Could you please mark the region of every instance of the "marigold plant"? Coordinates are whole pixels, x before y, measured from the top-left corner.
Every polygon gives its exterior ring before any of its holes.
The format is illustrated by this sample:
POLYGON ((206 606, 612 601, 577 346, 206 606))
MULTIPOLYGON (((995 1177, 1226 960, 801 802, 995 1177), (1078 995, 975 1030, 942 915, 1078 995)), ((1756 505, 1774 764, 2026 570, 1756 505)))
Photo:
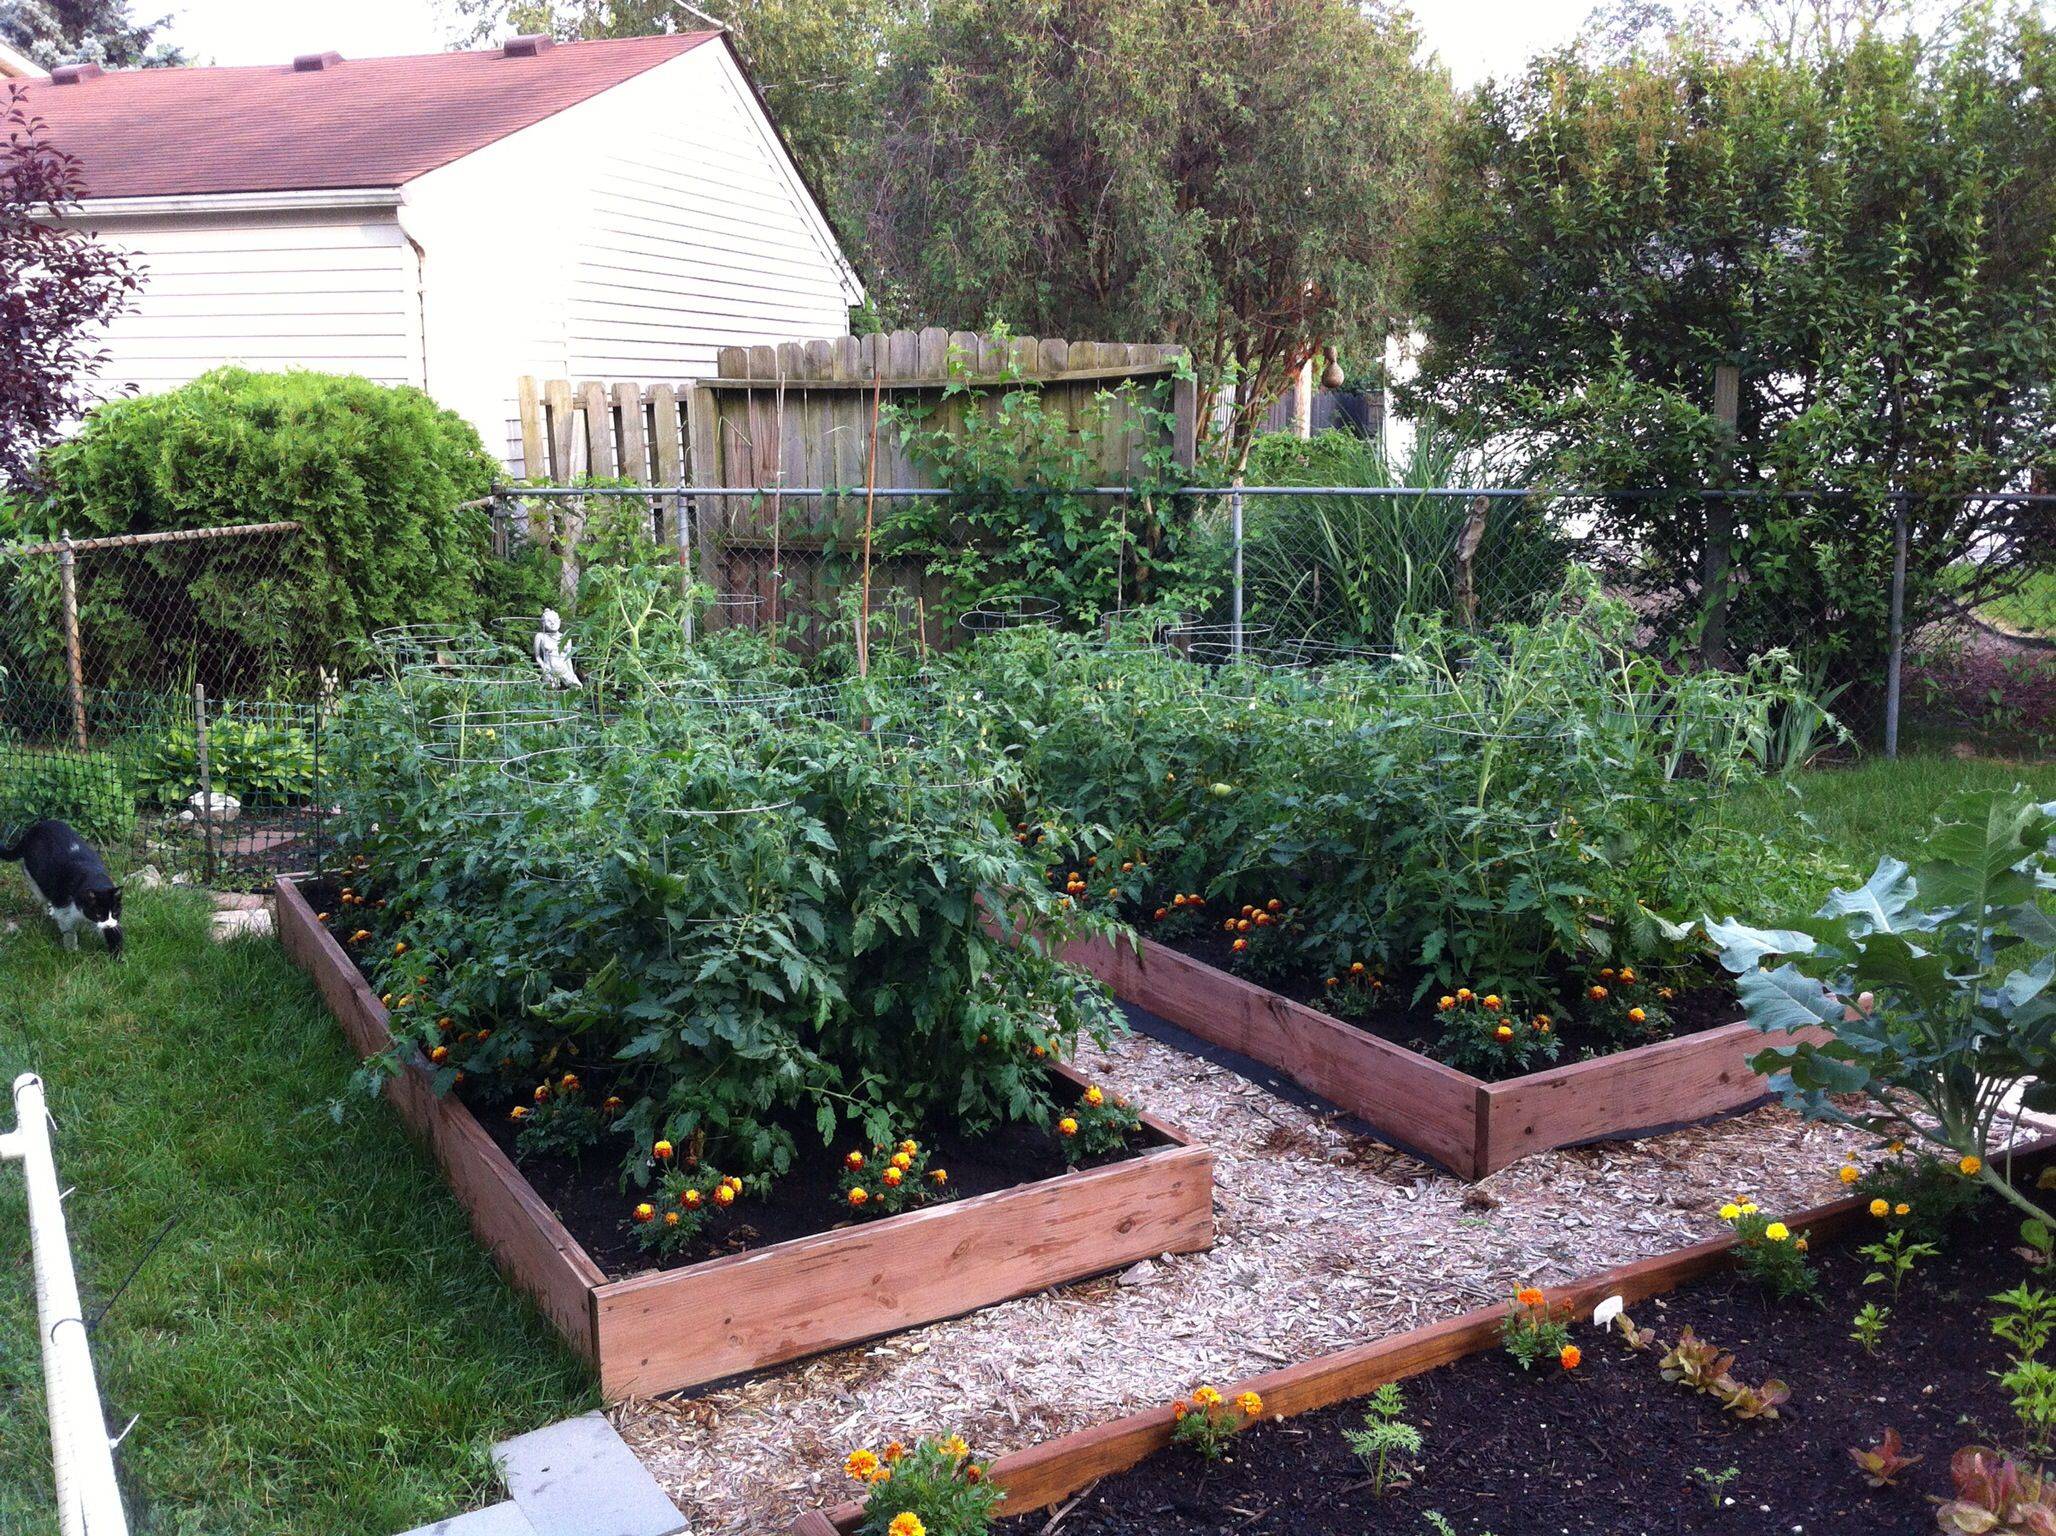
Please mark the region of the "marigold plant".
POLYGON ((857 1529, 860 1536, 981 1536, 992 1528, 1003 1494, 986 1478, 983 1464, 972 1459, 968 1445, 959 1435, 924 1438, 910 1447, 892 1443, 881 1454, 864 1448, 851 1452, 845 1468, 865 1489, 863 1513, 857 1529))
POLYGON ((847 1215, 863 1219, 892 1215, 952 1197, 946 1169, 930 1166, 930 1151, 916 1139, 907 1137, 844 1153, 838 1187, 837 1206, 847 1215))

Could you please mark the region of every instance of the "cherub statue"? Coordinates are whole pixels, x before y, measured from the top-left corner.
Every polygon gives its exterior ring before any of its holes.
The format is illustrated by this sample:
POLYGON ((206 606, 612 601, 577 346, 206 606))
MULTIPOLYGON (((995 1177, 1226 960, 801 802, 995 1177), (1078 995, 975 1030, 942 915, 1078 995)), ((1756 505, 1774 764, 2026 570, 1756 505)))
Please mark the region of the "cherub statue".
POLYGON ((552 688, 582 689, 582 684, 572 664, 568 643, 561 638, 562 624, 559 614, 553 609, 545 608, 541 615, 541 627, 533 638, 532 655, 546 685, 552 688))

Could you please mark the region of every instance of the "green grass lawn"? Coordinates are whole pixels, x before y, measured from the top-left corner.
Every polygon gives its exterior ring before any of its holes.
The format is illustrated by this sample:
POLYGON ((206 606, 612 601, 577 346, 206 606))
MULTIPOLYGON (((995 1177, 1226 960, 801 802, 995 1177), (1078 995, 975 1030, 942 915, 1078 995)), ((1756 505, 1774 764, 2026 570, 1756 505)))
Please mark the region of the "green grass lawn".
MULTIPOLYGON (((114 964, 94 945, 65 956, 39 918, 0 942, 0 1080, 32 1068, 47 1080, 73 1244, 89 1311, 109 1296, 167 1222, 171 1230, 95 1333, 95 1356, 114 1423, 140 1416, 121 1454, 137 1530, 213 1536, 271 1533, 385 1536, 477 1503, 490 1489, 489 1443, 593 1406, 590 1377, 531 1308, 501 1283, 430 1161, 411 1145, 384 1104, 357 1097, 335 1118, 353 1063, 309 982, 268 941, 211 944, 204 900, 166 891, 130 896, 128 955, 114 964)), ((55 1531, 19 1173, 0 1168, 0 1533, 55 1531)), ((31 917, 18 873, 0 865, 0 914, 31 917)))
POLYGON ((1764 789, 1746 797, 1736 810, 1738 820, 1764 833, 1818 834, 1826 857, 1839 876, 1866 878, 1883 853, 1910 859, 1917 854, 1917 841, 1942 805, 1956 792, 2023 785, 2045 799, 2056 799, 2056 764, 1962 757, 1939 753, 1910 753, 1893 761, 1874 756, 1850 765, 1825 768, 1799 776, 1793 789, 1764 789))

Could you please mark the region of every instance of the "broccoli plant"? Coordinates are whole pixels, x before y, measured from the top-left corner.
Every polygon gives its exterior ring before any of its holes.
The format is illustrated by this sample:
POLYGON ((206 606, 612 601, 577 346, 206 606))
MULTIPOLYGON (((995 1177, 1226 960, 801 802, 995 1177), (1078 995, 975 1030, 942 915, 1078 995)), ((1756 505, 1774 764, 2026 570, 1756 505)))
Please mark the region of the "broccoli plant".
POLYGON ((2056 1000, 2049 992, 2056 969, 2056 925, 2038 899, 2056 886, 2056 803, 2041 804, 2019 789, 1962 794, 1945 805, 1916 863, 1885 857, 1861 888, 1834 891, 1813 918, 1782 930, 1706 921, 1753 1025, 1768 1033, 1825 1025, 1834 1037, 1824 1042, 1797 1040, 1768 1047, 1751 1059, 1787 1104, 1812 1118, 1852 1124, 1883 1136, 1929 1142, 1949 1151, 1963 1176, 1978 1178, 2023 1211, 2046 1222, 2051 1217, 1990 1165, 1994 1123, 2017 1086, 2029 1108, 2056 1108, 2056 1000))

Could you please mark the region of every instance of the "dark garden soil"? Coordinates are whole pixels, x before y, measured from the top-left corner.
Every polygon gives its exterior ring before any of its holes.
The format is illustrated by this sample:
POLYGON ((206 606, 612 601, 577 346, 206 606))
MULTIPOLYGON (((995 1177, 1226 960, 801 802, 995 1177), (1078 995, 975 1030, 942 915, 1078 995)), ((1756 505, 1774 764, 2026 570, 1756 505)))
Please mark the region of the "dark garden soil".
MULTIPOLYGON (((515 1127, 505 1104, 466 1094, 466 1101, 491 1136, 600 1267, 614 1279, 651 1269, 669 1269, 850 1225, 840 1192, 841 1156, 859 1143, 852 1133, 826 1148, 810 1125, 791 1126, 798 1153, 794 1167, 773 1180, 767 1197, 746 1196, 725 1215, 713 1217, 695 1242, 665 1260, 638 1247, 630 1212, 646 1195, 623 1181, 613 1143, 579 1160, 515 1153, 515 1127)), ((947 1170, 949 1198, 958 1200, 1060 1175, 1067 1171, 1063 1144, 1053 1132, 1021 1123, 975 1138, 948 1130, 917 1133, 929 1155, 929 1167, 947 1170)), ((1145 1127, 1133 1151, 1169 1144, 1145 1127)), ((1131 1153, 1079 1160, 1082 1169, 1120 1160, 1131 1153)), ((1070 1084, 1059 1079, 1051 1085, 1061 1099, 1070 1084)))
POLYGON ((1261 1426, 1232 1441, 1228 1458, 1211 1466, 1177 1447, 1095 1485, 1054 1525, 1047 1511, 1003 1524, 1012 1536, 1142 1536, 1142 1532, 1222 1536, 1425 1536, 1437 1511, 1465 1536, 1669 1536, 1673 1533, 1932 1533, 1936 1525, 1930 1496, 1948 1496, 1950 1455, 1971 1442, 2014 1448, 2019 1427, 1991 1372, 2004 1366, 2004 1348, 1989 1334, 1990 1296, 2033 1275, 2014 1247, 2019 1220, 1991 1200, 1907 1281, 1875 1358, 1849 1338, 1852 1314, 1864 1302, 1891 1303, 1886 1286, 1861 1284, 1870 1265, 1852 1250, 1877 1236, 1882 1224, 1867 1223, 1844 1241, 1817 1247, 1825 1304, 1774 1301, 1741 1275, 1724 1274, 1630 1308, 1635 1320, 1673 1342, 1683 1328, 1736 1354, 1735 1376, 1753 1385, 1777 1376, 1793 1391, 1778 1421, 1737 1422, 1712 1399, 1661 1380, 1656 1352, 1637 1354, 1581 1317, 1571 1330, 1585 1357, 1574 1373, 1550 1363, 1526 1374, 1496 1348, 1401 1383, 1408 1420, 1425 1442, 1409 1485, 1377 1499, 1342 1434, 1363 1422, 1360 1401, 1261 1426), (1889 1425, 1923 1461, 1885 1490, 1866 1487, 1847 1450, 1873 1444, 1889 1425), (1735 1468, 1717 1495, 1705 1484, 1735 1468))
MULTIPOLYGON (((747 1195, 728 1212, 711 1217, 697 1240, 667 1258, 643 1250, 635 1240, 632 1210, 648 1195, 623 1177, 619 1139, 601 1144, 582 1158, 518 1153, 511 1106, 525 1100, 497 1092, 492 1084, 468 1081, 457 1091, 490 1136, 603 1271, 614 1280, 651 1269, 670 1269, 851 1225, 840 1189, 841 1157, 859 1144, 854 1130, 841 1131, 833 1145, 824 1145, 809 1116, 798 1116, 787 1126, 798 1153, 792 1169, 773 1179, 767 1196, 747 1195)), ((947 1127, 914 1130, 929 1154, 928 1167, 948 1172, 948 1200, 957 1200, 1059 1176, 1070 1170, 1065 1142, 1051 1130, 1020 1123, 975 1137, 947 1127)), ((1170 1143, 1146 1125, 1125 1150, 1109 1156, 1078 1158, 1076 1168, 1100 1167, 1170 1143)), ((317 911, 337 910, 338 883, 326 879, 307 882, 302 891, 317 911)), ((1052 1100, 1067 1105, 1078 1092, 1068 1080, 1051 1075, 1048 1085, 1052 1100)), ((378 930, 380 916, 368 911, 358 920, 378 930)))
MULTIPOLYGON (((1183 929, 1161 937, 1156 925, 1145 920, 1137 924, 1140 932, 1183 954, 1322 1012, 1336 1013, 1322 975, 1299 973, 1259 977, 1236 971, 1231 937, 1217 931, 1183 929)), ((1391 1002, 1364 1015, 1335 1015, 1380 1039, 1434 1058, 1440 1031, 1431 998, 1412 1006, 1413 981, 1395 978, 1379 994, 1391 1002)), ((1736 1023, 1743 1014, 1732 986, 1695 974, 1680 981, 1670 1008, 1673 1028, 1649 1040, 1681 1037, 1736 1023)), ((1650 1040, 1616 1041, 1581 1023, 1574 1004, 1537 1011, 1551 1011, 1563 1049, 1555 1061, 1537 1060, 1529 1071, 1541 1071, 1589 1057, 1607 1055, 1650 1040)), ((1568 978, 1561 989, 1568 995, 1577 992, 1580 981, 1568 978)), ((1653 994, 1656 983, 1646 976, 1640 984, 1653 994)))

